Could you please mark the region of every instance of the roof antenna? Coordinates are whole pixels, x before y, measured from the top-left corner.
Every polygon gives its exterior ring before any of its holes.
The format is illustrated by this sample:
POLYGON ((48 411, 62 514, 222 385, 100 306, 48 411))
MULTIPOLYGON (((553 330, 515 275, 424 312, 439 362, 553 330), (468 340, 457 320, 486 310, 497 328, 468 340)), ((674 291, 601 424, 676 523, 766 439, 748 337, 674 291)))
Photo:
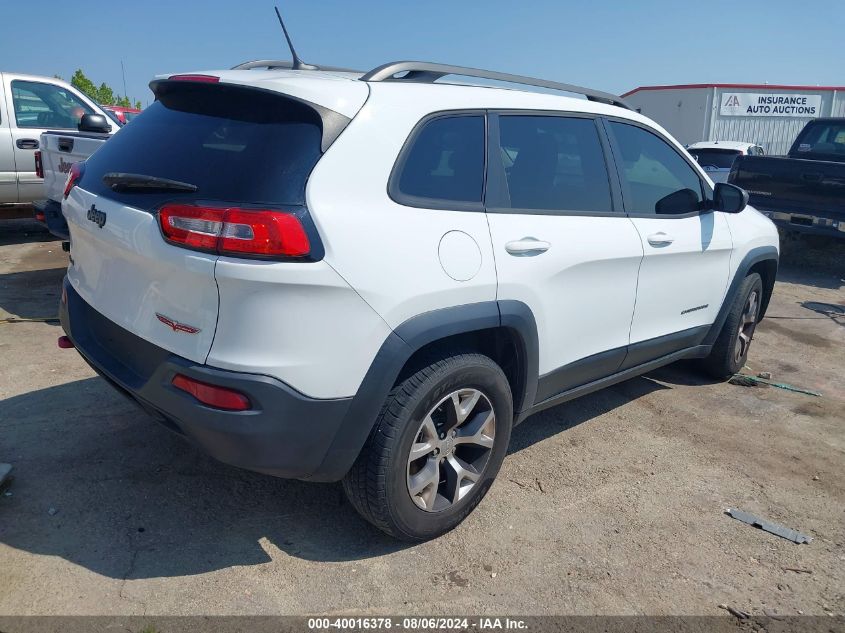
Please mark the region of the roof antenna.
POLYGON ((300 59, 295 50, 291 40, 278 7, 276 5, 275 10, 279 22, 282 28, 292 56, 292 61, 291 70, 318 70, 318 66, 311 65, 304 62, 300 59))

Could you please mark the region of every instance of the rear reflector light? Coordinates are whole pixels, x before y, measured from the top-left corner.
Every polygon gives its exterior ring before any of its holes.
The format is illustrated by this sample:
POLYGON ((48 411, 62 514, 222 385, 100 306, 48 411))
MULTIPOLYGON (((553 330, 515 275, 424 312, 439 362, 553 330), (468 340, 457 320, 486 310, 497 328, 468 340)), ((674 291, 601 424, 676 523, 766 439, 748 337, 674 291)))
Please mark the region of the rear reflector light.
POLYGON ((247 255, 273 257, 301 257, 310 254, 310 242, 301 221, 294 215, 287 212, 259 209, 203 207, 190 205, 172 204, 161 208, 159 212, 160 225, 164 236, 171 243, 188 248, 238 256, 247 255))
POLYGON ((84 162, 76 162, 71 167, 66 182, 63 195, 65 199, 68 197, 71 191, 76 185, 81 178, 84 172, 84 162))
POLYGON ((45 223, 46 223, 46 219, 45 214, 43 211, 36 211, 35 214, 35 219, 40 222, 45 223))
POLYGON ((237 391, 195 380, 181 374, 177 374, 172 381, 173 386, 188 393, 202 403, 211 407, 224 410, 237 411, 249 410, 251 406, 249 399, 243 394, 237 391))
POLYGON ((216 83, 220 81, 220 77, 200 74, 177 74, 168 77, 169 80, 187 81, 209 83, 216 83))
POLYGON ((74 343, 66 336, 60 336, 57 340, 57 344, 59 348, 64 349, 69 349, 75 347, 74 343))
POLYGON ((42 155, 40 150, 37 150, 34 152, 35 168, 36 177, 43 179, 44 175, 43 170, 42 155))

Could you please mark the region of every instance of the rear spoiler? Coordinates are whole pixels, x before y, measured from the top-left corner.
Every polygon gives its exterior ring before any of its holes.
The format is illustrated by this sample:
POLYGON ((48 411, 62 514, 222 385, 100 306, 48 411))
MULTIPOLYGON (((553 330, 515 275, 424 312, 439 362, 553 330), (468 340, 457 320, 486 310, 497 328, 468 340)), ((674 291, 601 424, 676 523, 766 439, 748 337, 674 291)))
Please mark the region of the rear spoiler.
MULTIPOLYGON (((325 107, 303 99, 282 92, 235 83, 188 79, 189 75, 183 75, 178 79, 157 79, 150 82, 149 86, 158 101, 161 96, 184 90, 201 93, 208 92, 216 93, 220 91, 258 94, 282 100, 291 101, 312 109, 318 116, 321 122, 321 152, 326 151, 350 122, 351 118, 325 107)), ((204 77, 199 74, 195 77, 204 77)))

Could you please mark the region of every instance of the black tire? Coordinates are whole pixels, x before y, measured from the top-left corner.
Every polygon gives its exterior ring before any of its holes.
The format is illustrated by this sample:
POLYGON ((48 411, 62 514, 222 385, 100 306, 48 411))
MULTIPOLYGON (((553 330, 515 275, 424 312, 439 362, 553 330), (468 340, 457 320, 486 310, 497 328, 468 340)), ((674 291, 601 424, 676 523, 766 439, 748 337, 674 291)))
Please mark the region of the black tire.
POLYGON ((701 361, 702 368, 713 377, 720 379, 728 378, 742 369, 746 362, 754 332, 758 321, 762 304, 763 285, 759 274, 751 273, 743 281, 739 288, 727 317, 709 355, 701 361), (738 341, 741 330, 747 338, 747 344, 738 341), (748 304, 753 293, 756 297, 755 308, 748 304), (753 323, 745 322, 752 311, 753 323), (740 328, 741 322, 744 327, 740 328))
MULTIPOLYGON (((464 353, 434 360, 395 386, 391 391, 358 458, 343 481, 344 490, 352 505, 366 520, 393 537, 407 541, 421 541, 435 538, 456 527, 479 503, 491 487, 507 451, 513 419, 512 395, 509 384, 501 368, 487 356, 473 353, 464 353), (411 448, 423 446, 423 422, 431 413, 434 421, 452 403, 451 394, 459 393, 457 402, 468 407, 475 390, 484 396, 468 416, 462 429, 480 425, 483 416, 489 429, 489 412, 494 413, 493 437, 483 437, 493 445, 488 448, 467 444, 449 445, 420 458, 428 468, 430 459, 435 459, 435 475, 425 493, 431 500, 431 511, 423 508, 422 494, 411 497, 412 470, 421 462, 411 462, 411 448), (472 476, 478 478, 464 494, 461 484, 467 480, 455 475, 449 461, 459 450, 480 451, 481 457, 474 462, 482 466, 473 467, 472 476), (440 479, 442 473, 448 471, 457 485, 450 488, 448 478, 440 479), (449 491, 456 502, 436 510, 436 503, 449 503, 449 491), (461 394, 467 394, 466 400, 461 400, 461 394)), ((439 445, 448 441, 439 433, 433 440, 439 445)), ((451 436, 447 426, 445 435, 451 436)), ((462 407, 455 405, 453 412, 462 407)))

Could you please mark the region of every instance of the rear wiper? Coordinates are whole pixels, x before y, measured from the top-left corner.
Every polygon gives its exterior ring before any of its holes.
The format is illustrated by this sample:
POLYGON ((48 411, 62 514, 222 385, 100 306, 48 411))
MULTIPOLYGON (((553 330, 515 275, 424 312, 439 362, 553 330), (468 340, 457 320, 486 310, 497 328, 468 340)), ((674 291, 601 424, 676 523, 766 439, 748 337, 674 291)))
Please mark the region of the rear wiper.
POLYGON ((104 175, 102 179, 104 183, 114 191, 137 191, 141 192, 150 191, 175 191, 194 192, 198 190, 197 186, 192 184, 159 177, 137 174, 112 172, 104 175))

